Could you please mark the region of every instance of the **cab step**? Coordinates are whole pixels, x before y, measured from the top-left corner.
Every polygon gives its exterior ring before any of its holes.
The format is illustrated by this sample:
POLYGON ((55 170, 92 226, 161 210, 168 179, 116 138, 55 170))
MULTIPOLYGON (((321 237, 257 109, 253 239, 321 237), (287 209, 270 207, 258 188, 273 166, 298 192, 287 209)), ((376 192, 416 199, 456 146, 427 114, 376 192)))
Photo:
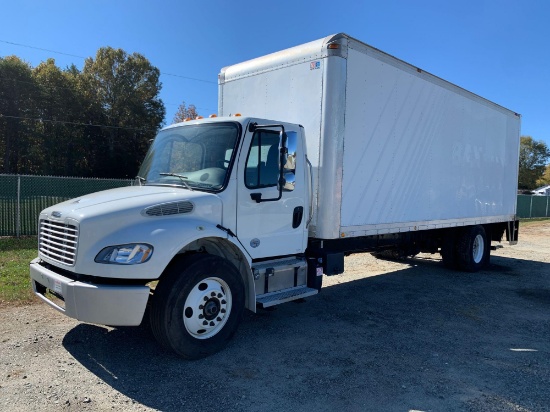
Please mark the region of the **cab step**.
POLYGON ((274 292, 267 293, 262 295, 258 295, 256 298, 257 305, 261 308, 265 308, 277 305, 283 303, 303 298, 317 294, 319 290, 312 288, 310 288, 304 285, 299 286, 274 292))

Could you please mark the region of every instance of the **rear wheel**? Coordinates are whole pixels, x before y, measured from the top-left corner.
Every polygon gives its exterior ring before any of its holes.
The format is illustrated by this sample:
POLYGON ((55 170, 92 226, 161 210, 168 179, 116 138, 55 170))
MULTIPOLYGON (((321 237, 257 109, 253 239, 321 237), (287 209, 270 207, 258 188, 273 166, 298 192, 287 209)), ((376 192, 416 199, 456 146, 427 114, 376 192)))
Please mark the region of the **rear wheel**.
POLYGON ((236 331, 244 309, 244 286, 241 276, 234 266, 226 260, 216 256, 200 254, 196 254, 178 260, 169 267, 157 287, 153 296, 150 315, 152 331, 156 339, 165 347, 188 359, 199 359, 221 350, 227 343, 236 331))
POLYGON ((482 269, 488 265, 490 257, 490 244, 484 228, 478 225, 465 228, 458 236, 456 247, 457 258, 460 269, 471 272, 475 272, 482 269))

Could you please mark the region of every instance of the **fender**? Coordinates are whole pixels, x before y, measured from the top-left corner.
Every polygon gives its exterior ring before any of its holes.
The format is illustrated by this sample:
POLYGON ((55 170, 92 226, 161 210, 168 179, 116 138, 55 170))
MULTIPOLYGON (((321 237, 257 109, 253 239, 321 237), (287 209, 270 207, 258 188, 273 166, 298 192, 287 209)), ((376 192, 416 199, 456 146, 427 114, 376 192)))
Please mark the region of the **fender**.
POLYGON ((204 224, 196 227, 194 232, 188 231, 195 236, 186 237, 180 244, 180 246, 176 253, 171 256, 170 262, 180 254, 196 250, 205 249, 207 253, 219 256, 224 258, 231 262, 237 269, 241 275, 245 286, 245 293, 247 297, 245 305, 248 309, 254 312, 256 311, 256 299, 255 284, 251 267, 252 261, 250 256, 244 248, 236 236, 232 236, 222 229, 209 222, 204 222, 204 224))
POLYGON ((209 254, 219 256, 227 260, 233 264, 241 275, 245 288, 245 297, 246 295, 245 307, 251 311, 256 312, 256 295, 254 277, 251 269, 252 261, 250 256, 243 247, 237 237, 233 237, 221 229, 208 224, 209 227, 202 230, 204 236, 197 237, 182 248, 173 258, 174 259, 180 254, 190 251, 195 251, 200 250, 209 254))
POLYGON ((79 258, 74 268, 75 272, 98 277, 116 279, 141 279, 149 281, 159 279, 167 266, 176 256, 187 251, 198 250, 207 244, 218 244, 219 247, 207 248, 208 252, 228 259, 235 265, 241 274, 247 291, 247 307, 255 310, 255 292, 253 276, 251 269, 252 260, 237 238, 220 229, 210 221, 178 216, 169 216, 142 221, 138 224, 131 224, 120 227, 96 240, 91 236, 81 239, 78 252, 79 258), (150 260, 142 264, 132 265, 119 265, 98 263, 94 261, 95 256, 105 247, 129 243, 145 243, 153 246, 154 252, 150 260))

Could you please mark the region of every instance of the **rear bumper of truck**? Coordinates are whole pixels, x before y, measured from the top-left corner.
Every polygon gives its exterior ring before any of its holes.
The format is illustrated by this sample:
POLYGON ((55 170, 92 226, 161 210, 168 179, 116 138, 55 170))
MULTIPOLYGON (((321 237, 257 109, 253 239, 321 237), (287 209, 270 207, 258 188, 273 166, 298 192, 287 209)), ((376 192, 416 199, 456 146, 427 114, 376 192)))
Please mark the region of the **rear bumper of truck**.
POLYGON ((104 285, 81 282, 68 278, 41 265, 39 257, 30 263, 30 275, 34 292, 38 297, 52 307, 68 316, 83 322, 115 326, 136 326, 141 323, 145 310, 150 291, 149 286, 135 285, 104 285))

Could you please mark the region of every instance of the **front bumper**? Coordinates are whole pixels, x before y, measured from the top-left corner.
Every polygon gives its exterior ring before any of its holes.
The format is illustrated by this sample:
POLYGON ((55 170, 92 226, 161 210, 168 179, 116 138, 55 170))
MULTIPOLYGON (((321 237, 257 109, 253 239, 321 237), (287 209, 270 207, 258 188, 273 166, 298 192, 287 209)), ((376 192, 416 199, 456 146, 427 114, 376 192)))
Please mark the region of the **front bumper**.
POLYGON ((40 259, 36 258, 30 264, 30 275, 34 292, 37 296, 52 307, 70 317, 84 322, 115 326, 136 326, 141 323, 145 310, 150 291, 149 286, 131 285, 103 285, 80 282, 70 279, 52 271, 39 264, 40 259), (46 296, 46 291, 50 291, 61 300, 58 304, 46 296))

